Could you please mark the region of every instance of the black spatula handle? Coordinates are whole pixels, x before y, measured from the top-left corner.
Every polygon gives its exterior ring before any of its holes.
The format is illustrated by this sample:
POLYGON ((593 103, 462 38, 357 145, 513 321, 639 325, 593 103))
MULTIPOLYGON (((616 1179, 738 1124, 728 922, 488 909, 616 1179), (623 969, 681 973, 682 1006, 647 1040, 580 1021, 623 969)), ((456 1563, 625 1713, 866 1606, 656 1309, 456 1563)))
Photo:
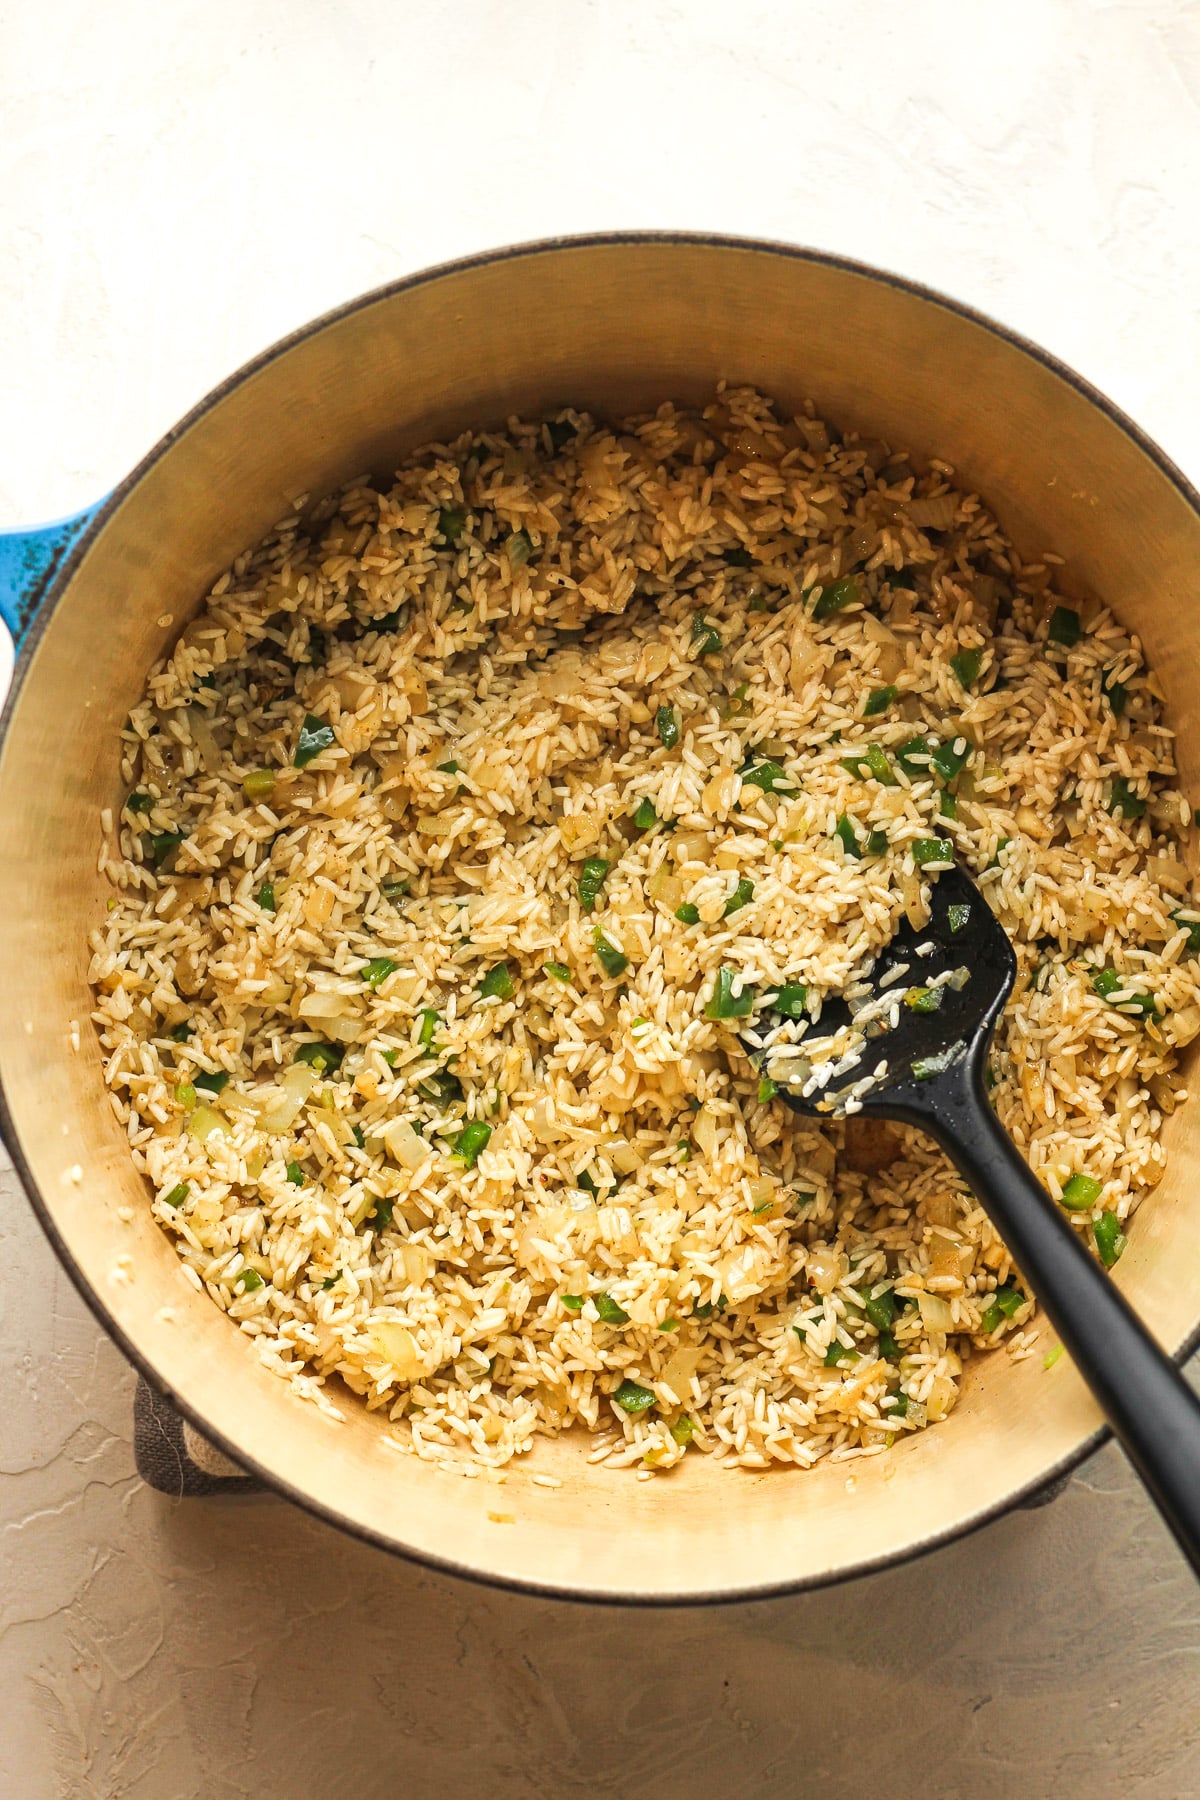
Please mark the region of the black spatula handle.
POLYGON ((1200 1570, 1200 1404, 1171 1360, 1156 1343, 1023 1160, 989 1105, 978 1065, 962 1069, 962 1079, 920 1123, 940 1141, 989 1214, 1197 1574, 1200 1570))

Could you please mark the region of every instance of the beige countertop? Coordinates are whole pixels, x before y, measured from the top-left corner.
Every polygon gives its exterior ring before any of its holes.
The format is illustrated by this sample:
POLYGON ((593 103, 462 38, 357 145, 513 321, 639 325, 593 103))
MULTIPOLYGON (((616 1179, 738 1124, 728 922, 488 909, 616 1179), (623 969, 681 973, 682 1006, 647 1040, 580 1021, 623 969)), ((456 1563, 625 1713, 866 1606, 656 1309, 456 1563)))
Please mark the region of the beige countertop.
MULTIPOLYGON (((558 231, 671 224, 779 236, 861 256, 943 287, 1026 330, 1110 392, 1196 477, 1200 469, 1197 355, 1200 9, 1188 0, 1015 0, 885 6, 878 0, 606 0, 114 0, 0 8, 0 527, 57 515, 98 498, 205 389, 275 336, 362 288, 462 251, 558 231)), ((1106 1448, 1049 1508, 1014 1515, 924 1561, 825 1593, 720 1610, 645 1612, 567 1606, 469 1586, 383 1557, 266 1495, 171 1502, 143 1487, 131 1457, 133 1378, 68 1285, 5 1167, 0 1182, 0 1797, 143 1800, 597 1796, 659 1800, 705 1795, 1021 1800, 1187 1800, 1200 1793, 1200 1594, 1118 1453, 1106 1448)))

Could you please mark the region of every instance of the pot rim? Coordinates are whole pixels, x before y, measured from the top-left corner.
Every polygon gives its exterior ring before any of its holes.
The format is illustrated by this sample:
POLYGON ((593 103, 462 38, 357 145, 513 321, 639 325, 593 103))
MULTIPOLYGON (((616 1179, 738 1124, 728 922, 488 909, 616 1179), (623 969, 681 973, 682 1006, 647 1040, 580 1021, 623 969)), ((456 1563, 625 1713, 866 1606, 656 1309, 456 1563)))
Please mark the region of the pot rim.
MULTIPOLYGON (((99 532, 149 471, 200 420, 246 380, 321 331, 381 301, 470 270, 553 252, 648 245, 748 250, 847 272, 918 298, 978 326, 1057 376, 1109 419, 1158 469, 1200 520, 1200 492, 1156 442, 1101 390, 1033 341, 985 313, 920 282, 850 257, 771 239, 701 231, 617 230, 528 240, 441 262, 371 289, 323 313, 269 345, 216 385, 158 440, 100 506, 48 586, 17 655, 10 689, 0 720, 1 755, 35 651, 58 602, 99 532)), ((137 1372, 215 1447, 269 1489, 324 1522, 405 1561, 490 1588, 582 1604, 636 1608, 726 1605, 774 1599, 832 1587, 920 1559, 1018 1508, 1052 1484, 1068 1476, 1112 1437, 1110 1426, 1101 1422, 1080 1444, 1031 1481, 952 1526, 919 1539, 899 1550, 860 1558, 836 1570, 750 1587, 674 1593, 598 1592, 507 1576, 401 1544, 305 1493, 233 1445, 140 1354, 86 1278, 52 1218, 25 1157, 8 1101, 0 1060, 0 1132, 32 1210, 71 1281, 99 1325, 137 1372)), ((1172 1358, 1180 1366, 1200 1344, 1200 1318, 1172 1358)))

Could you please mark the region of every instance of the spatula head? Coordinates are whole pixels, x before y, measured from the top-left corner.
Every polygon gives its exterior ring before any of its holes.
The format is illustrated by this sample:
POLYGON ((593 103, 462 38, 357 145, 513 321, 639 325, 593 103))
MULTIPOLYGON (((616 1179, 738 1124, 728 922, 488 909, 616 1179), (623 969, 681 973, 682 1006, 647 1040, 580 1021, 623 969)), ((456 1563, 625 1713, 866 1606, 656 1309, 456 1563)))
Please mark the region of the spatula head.
MULTIPOLYGON (((918 931, 904 922, 878 958, 868 979, 871 993, 852 1013, 844 999, 828 997, 798 1049, 819 1063, 821 1044, 871 1011, 876 998, 887 1003, 853 1067, 834 1077, 825 1088, 811 1082, 784 1084, 772 1063, 768 1069, 778 1084, 778 1097, 799 1114, 816 1117, 837 1116, 847 1110, 917 1120, 935 1105, 939 1091, 978 1065, 1013 986, 1018 965, 1009 940, 973 880, 956 865, 932 881, 930 921, 918 931), (870 1076, 870 1088, 851 1095, 870 1076)), ((766 1066, 758 1040, 748 1035, 744 1045, 756 1065, 766 1066)))

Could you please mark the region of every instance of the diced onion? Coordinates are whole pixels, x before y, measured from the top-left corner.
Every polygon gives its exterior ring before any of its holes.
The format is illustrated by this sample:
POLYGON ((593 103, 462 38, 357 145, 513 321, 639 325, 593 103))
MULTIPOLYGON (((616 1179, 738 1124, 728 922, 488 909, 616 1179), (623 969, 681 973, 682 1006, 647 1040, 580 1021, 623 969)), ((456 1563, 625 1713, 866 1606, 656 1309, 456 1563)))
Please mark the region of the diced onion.
POLYGON ((927 1330, 940 1333, 949 1333, 953 1327, 953 1314, 950 1305, 939 1296, 921 1290, 917 1296, 919 1309, 925 1326, 927 1330))
POLYGON ((300 1000, 297 1010, 300 1017, 311 1019, 334 1019, 350 1015, 357 1010, 356 998, 351 995, 325 991, 318 991, 306 995, 300 1000))
POLYGON ((956 1383, 947 1375, 939 1374, 934 1377, 925 1405, 928 1419, 936 1421, 946 1417, 958 1398, 956 1383))
POLYGON ((316 1072, 309 1064, 296 1064, 289 1068, 276 1084, 263 1090, 255 1097, 261 1129, 276 1135, 290 1129, 318 1080, 316 1072))
POLYGON ((419 1170, 432 1154, 430 1146, 407 1119, 400 1118, 390 1122, 382 1133, 383 1140, 394 1159, 412 1172, 419 1170))
POLYGON ((206 1143, 214 1136, 225 1136, 228 1132, 228 1123, 213 1109, 206 1105, 199 1105, 190 1114, 187 1127, 189 1135, 199 1143, 206 1143))
POLYGON ((919 528, 941 530, 950 529, 954 524, 958 502, 954 495, 946 494, 934 497, 917 499, 906 502, 903 509, 911 523, 919 528))
POLYGON ((647 892, 651 900, 674 912, 682 902, 684 889, 681 880, 670 872, 667 865, 663 862, 651 877, 647 885, 647 892))
POLYGON ((680 1345, 673 1352, 663 1370, 659 1381, 670 1390, 681 1404, 689 1397, 691 1380, 704 1355, 703 1346, 688 1346, 680 1345))
POLYGON ((553 1104, 547 1095, 542 1095, 532 1104, 527 1115, 527 1121, 535 1137, 543 1144, 550 1144, 563 1134, 555 1123, 553 1104))
POLYGON ((839 1252, 829 1246, 818 1246, 809 1252, 806 1269, 813 1286, 823 1294, 829 1294, 838 1284, 842 1275, 842 1258, 839 1252))
POLYGON ((709 1111, 702 1109, 696 1116, 693 1127, 692 1136, 697 1146, 706 1157, 711 1156, 716 1147, 717 1139, 717 1120, 709 1111))
POLYGON ((693 861, 707 861, 709 856, 709 837, 704 833, 678 833, 672 841, 671 854, 678 865, 693 861))
POLYGON ((605 1146, 609 1161, 617 1172, 623 1174, 632 1174, 641 1167, 642 1157, 638 1150, 624 1139, 618 1139, 605 1146))
POLYGON ((432 1254, 425 1246, 406 1244, 401 1247, 399 1254, 407 1281, 414 1285, 422 1285, 428 1278, 434 1265, 434 1259, 432 1254))
POLYGON ((426 1372, 411 1331, 396 1321, 376 1321, 369 1325, 365 1334, 380 1356, 391 1364, 398 1379, 406 1381, 417 1380, 426 1372))

